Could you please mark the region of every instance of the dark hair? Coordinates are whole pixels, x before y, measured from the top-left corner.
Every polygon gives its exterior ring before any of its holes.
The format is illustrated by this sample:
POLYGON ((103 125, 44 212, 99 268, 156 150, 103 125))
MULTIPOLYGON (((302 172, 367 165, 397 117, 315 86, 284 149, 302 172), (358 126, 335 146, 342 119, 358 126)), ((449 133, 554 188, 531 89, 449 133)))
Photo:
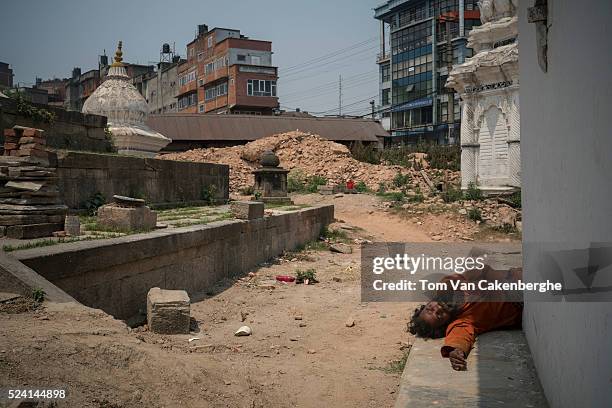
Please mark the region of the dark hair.
POLYGON ((408 324, 407 328, 410 333, 419 337, 426 338, 432 338, 432 339, 444 337, 446 330, 446 325, 437 328, 433 328, 422 319, 420 315, 426 305, 424 304, 419 307, 415 309, 413 314, 408 324))

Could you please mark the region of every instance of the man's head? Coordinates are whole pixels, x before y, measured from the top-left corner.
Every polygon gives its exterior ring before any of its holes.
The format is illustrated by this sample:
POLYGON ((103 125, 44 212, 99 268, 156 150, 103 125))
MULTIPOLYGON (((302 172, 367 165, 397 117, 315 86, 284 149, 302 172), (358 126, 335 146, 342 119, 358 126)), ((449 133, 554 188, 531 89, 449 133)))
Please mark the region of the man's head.
POLYGON ((444 337, 446 328, 458 313, 459 307, 455 304, 435 300, 416 308, 408 325, 409 332, 420 337, 429 338, 437 338, 444 337))

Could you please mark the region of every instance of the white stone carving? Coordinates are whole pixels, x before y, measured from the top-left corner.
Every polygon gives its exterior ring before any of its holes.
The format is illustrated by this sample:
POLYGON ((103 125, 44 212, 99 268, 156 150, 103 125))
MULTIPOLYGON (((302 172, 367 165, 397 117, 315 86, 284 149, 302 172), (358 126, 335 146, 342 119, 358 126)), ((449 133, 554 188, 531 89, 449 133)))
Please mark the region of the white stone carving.
POLYGON ((480 0, 480 7, 482 26, 474 28, 469 35, 468 44, 476 53, 464 63, 454 67, 448 78, 447 85, 460 93, 462 101, 462 117, 461 138, 462 154, 461 158, 462 188, 467 188, 469 184, 473 183, 486 192, 497 192, 520 187, 520 131, 518 50, 517 46, 518 28, 516 13, 518 0, 480 0))
POLYGON ((145 121, 148 114, 148 108, 146 100, 130 82, 122 61, 121 42, 113 64, 109 70, 106 79, 90 96, 83 105, 82 112, 105 116, 115 144, 119 153, 149 157, 153 157, 172 140, 146 126, 145 121))

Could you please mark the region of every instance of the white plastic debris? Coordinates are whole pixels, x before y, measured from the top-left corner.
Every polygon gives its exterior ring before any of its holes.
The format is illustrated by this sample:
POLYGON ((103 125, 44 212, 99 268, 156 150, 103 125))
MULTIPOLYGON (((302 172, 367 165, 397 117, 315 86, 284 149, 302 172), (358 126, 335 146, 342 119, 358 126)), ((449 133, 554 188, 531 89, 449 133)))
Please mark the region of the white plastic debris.
POLYGON ((252 329, 248 326, 242 326, 235 332, 235 336, 250 336, 252 333, 252 329))

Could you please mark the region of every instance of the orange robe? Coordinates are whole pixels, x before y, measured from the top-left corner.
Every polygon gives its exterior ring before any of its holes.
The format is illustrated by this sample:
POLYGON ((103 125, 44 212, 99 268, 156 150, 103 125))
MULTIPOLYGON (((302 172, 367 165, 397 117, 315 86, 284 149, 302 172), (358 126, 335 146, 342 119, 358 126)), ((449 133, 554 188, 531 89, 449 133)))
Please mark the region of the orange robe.
POLYGON ((441 350, 442 357, 447 357, 450 352, 455 348, 460 349, 467 355, 473 346, 477 335, 500 328, 519 327, 521 323, 522 315, 522 308, 519 303, 509 302, 471 302, 464 304, 458 317, 447 326, 444 344, 441 350))
MULTIPOLYGON (((522 320, 522 304, 515 302, 492 302, 483 301, 479 302, 466 302, 462 307, 456 319, 450 323, 446 330, 444 345, 441 349, 442 356, 446 357, 455 348, 460 349, 467 355, 474 345, 477 335, 497 329, 515 327, 520 327, 522 320)), ((496 279, 508 281, 516 281, 522 278, 522 268, 514 268, 507 271, 497 271, 488 267, 481 271, 469 271, 461 275, 456 274, 446 277, 442 281, 458 280, 467 281, 477 281, 481 279, 492 281, 496 279)))

